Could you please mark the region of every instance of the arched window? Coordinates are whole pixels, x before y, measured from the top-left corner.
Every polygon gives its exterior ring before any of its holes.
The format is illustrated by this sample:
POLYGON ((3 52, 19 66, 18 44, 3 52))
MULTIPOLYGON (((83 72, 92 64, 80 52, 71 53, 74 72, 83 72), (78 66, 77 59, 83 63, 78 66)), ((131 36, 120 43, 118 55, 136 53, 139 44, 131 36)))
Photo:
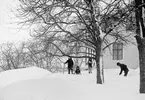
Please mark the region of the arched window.
POLYGON ((122 60, 123 58, 123 43, 119 43, 115 42, 113 45, 113 60, 122 60))

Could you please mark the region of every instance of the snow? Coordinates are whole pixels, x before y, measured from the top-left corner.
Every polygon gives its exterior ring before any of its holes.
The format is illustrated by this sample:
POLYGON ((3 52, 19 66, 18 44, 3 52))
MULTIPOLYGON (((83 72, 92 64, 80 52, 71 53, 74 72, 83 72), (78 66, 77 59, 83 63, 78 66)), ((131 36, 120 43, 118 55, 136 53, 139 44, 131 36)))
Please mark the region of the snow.
POLYGON ((130 70, 128 77, 124 77, 123 75, 118 75, 119 71, 119 69, 105 69, 104 71, 105 77, 105 81, 104 85, 96 84, 96 69, 95 71, 94 69, 92 74, 88 74, 88 72, 87 71, 83 71, 81 75, 68 75, 66 71, 63 75, 63 73, 50 73, 49 71, 39 68, 34 67, 30 67, 30 68, 11 70, 0 73, 0 100, 144 100, 145 96, 145 94, 140 94, 139 91, 139 71, 138 69, 134 70, 130 70))
POLYGON ((6 86, 10 84, 18 81, 32 79, 36 78, 40 78, 46 75, 52 73, 44 69, 33 66, 32 67, 20 69, 11 70, 5 71, 0 73, 0 87, 6 86))

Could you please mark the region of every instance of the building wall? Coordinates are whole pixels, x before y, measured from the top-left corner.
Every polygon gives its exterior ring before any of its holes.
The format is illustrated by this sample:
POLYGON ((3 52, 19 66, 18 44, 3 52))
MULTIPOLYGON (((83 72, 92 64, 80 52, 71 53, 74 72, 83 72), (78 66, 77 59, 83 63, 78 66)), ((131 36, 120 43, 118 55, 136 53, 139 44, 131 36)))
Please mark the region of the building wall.
MULTIPOLYGON (((112 48, 113 50, 112 45, 109 52, 109 49, 106 49, 105 54, 104 52, 103 58, 104 68, 117 68, 119 67, 115 64, 118 62, 126 64, 129 68, 134 69, 138 68, 139 66, 139 60, 138 49, 136 44, 133 45, 132 44, 126 45, 125 45, 123 49, 123 59, 121 60, 113 60, 112 51, 113 51, 112 48)), ((136 41, 135 38, 133 38, 131 39, 135 42, 136 41)))

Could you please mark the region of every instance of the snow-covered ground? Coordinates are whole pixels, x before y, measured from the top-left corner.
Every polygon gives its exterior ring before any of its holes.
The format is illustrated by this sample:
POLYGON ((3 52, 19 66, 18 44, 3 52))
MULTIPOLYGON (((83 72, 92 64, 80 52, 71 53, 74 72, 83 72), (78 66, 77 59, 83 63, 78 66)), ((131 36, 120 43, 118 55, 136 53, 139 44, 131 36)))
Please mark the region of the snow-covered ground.
POLYGON ((124 77, 123 75, 118 76, 119 70, 120 69, 106 69, 104 70, 105 78, 105 83, 102 85, 96 84, 96 72, 94 69, 92 74, 88 74, 88 72, 87 71, 83 71, 81 75, 68 75, 66 71, 63 75, 63 73, 59 73, 53 74, 46 70, 40 68, 34 67, 30 67, 28 68, 13 70, 11 70, 3 72, 0 73, 0 100, 144 100, 145 98, 145 94, 139 94, 139 73, 138 69, 136 70, 130 70, 128 77, 124 77))

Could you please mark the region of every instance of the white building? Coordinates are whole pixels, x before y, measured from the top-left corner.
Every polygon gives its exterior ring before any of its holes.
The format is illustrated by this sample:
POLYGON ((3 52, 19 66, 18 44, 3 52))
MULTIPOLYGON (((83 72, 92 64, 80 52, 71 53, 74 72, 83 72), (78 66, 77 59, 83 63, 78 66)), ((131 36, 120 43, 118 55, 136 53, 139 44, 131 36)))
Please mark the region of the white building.
POLYGON ((127 44, 128 45, 119 42, 113 43, 110 47, 110 49, 106 49, 103 55, 103 60, 104 68, 117 68, 119 67, 115 64, 118 62, 126 64, 129 68, 134 69, 138 68, 139 66, 139 55, 137 45, 136 40, 133 34, 129 36, 129 40, 133 43, 127 44))

